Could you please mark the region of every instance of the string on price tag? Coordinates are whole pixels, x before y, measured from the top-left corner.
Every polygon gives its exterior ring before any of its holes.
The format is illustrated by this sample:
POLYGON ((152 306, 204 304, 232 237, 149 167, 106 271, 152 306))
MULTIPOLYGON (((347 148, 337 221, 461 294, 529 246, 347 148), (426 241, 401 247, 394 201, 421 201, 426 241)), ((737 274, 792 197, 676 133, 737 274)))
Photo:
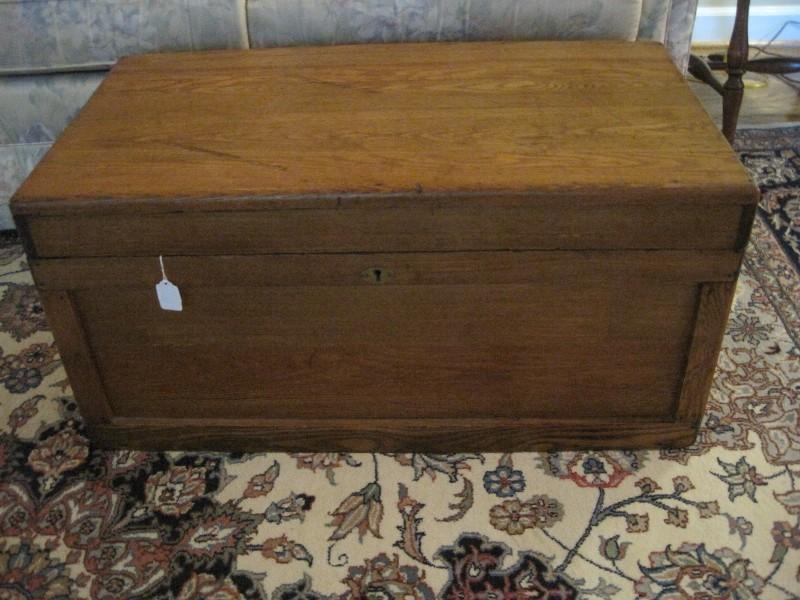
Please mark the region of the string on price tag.
POLYGON ((162 279, 155 286, 160 307, 164 310, 173 311, 182 311, 182 300, 179 288, 171 282, 169 280, 166 274, 162 255, 159 255, 159 261, 162 275, 162 279))

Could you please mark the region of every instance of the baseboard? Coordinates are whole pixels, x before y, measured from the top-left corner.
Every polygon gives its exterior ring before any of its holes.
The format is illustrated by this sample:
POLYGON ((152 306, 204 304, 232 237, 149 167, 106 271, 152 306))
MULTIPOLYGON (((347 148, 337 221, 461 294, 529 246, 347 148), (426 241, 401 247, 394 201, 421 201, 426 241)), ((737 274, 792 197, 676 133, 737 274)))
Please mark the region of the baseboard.
MULTIPOLYGON (((765 43, 776 34, 786 21, 800 21, 800 3, 794 4, 771 4, 751 6, 749 24, 749 35, 751 45, 760 45, 765 43)), ((700 6, 697 11, 696 20, 693 35, 693 43, 707 45, 728 45, 735 17, 735 6, 700 6)), ((792 42, 800 42, 800 26, 788 25, 777 40, 783 43, 792 42)))

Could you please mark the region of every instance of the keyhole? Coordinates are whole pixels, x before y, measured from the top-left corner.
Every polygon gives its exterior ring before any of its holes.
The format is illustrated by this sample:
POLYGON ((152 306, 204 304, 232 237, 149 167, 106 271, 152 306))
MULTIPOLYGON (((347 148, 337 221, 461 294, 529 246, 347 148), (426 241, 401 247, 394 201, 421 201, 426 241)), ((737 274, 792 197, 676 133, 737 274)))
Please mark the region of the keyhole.
POLYGON ((373 283, 381 284, 386 282, 390 277, 391 273, 385 269, 381 268, 369 268, 364 271, 361 275, 373 283))

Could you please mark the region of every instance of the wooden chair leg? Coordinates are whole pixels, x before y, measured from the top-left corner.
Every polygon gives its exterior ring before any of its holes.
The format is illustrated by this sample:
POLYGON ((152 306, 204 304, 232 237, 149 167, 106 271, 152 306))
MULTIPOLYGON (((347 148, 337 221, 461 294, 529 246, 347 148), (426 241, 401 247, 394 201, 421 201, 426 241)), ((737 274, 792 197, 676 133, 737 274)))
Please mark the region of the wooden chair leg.
POLYGON ((688 71, 691 75, 700 81, 706 83, 721 95, 725 92, 722 84, 714 75, 711 69, 706 61, 695 55, 691 54, 689 58, 688 71))
POLYGON ((750 0, 738 0, 736 15, 733 31, 727 55, 727 68, 728 77, 723 87, 723 134, 731 144, 733 143, 744 92, 744 85, 742 80, 747 64, 749 43, 748 38, 748 25, 750 0))

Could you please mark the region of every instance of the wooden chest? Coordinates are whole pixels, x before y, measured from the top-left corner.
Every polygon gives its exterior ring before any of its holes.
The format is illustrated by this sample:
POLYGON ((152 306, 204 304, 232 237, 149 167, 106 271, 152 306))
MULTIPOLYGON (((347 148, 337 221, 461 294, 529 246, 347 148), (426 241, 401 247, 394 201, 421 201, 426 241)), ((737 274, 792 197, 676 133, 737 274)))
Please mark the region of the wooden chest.
POLYGON ((659 44, 554 42, 378 45, 152 55, 123 59, 11 202, 78 403, 94 438, 103 445, 170 449, 507 450, 578 446, 648 447, 691 443, 704 408, 758 192, 659 44), (168 277, 181 291, 183 311, 162 310, 154 286, 161 278, 160 255, 168 277))

